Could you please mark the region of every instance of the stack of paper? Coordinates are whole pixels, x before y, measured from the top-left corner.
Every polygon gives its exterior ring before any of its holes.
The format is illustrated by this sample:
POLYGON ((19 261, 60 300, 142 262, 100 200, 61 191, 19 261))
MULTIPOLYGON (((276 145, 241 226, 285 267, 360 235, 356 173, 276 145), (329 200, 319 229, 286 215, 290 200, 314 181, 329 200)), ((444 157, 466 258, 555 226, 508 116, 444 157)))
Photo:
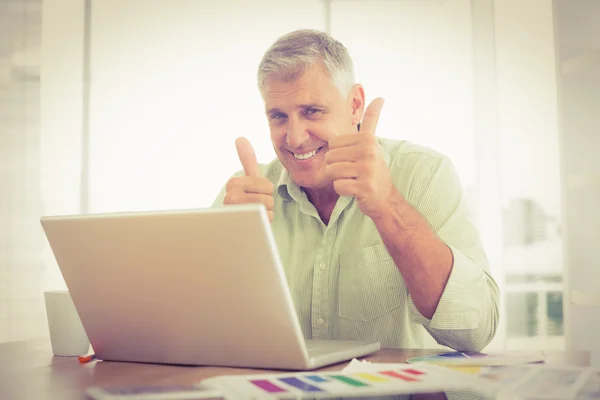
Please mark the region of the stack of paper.
POLYGON ((416 364, 379 364, 353 359, 341 372, 309 372, 222 376, 207 379, 192 387, 96 388, 88 389, 88 397, 95 399, 192 399, 222 398, 228 400, 257 399, 361 398, 391 395, 444 392, 449 400, 458 399, 530 400, 573 399, 600 399, 600 371, 589 368, 562 367, 539 364, 509 365, 455 365, 441 366, 430 363, 416 364))

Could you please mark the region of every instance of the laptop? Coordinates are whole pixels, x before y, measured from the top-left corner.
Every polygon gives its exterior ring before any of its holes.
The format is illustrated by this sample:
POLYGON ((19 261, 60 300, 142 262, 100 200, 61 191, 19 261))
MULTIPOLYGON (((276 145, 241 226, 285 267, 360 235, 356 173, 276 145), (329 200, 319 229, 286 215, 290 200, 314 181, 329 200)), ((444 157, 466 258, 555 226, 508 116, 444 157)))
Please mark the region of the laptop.
POLYGON ((380 349, 380 342, 336 341, 313 341, 304 339, 265 208, 257 203, 206 209, 116 213, 42 217, 41 223, 93 349, 99 360, 188 365, 201 365, 296 370, 309 370, 370 354, 380 349))

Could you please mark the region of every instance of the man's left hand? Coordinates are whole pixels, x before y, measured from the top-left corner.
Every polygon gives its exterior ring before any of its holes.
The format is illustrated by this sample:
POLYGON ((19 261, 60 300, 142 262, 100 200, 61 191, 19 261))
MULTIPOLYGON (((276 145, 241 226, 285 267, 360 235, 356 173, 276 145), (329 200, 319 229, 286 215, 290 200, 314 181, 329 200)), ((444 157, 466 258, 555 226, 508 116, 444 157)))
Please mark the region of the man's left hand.
POLYGON ((365 112, 361 125, 360 132, 340 135, 333 138, 329 141, 329 149, 326 155, 328 177, 333 181, 334 190, 341 196, 354 196, 362 212, 373 219, 383 216, 388 209, 391 197, 397 192, 390 175, 389 170, 383 157, 375 134, 378 120, 384 102, 383 98, 376 98, 370 103, 365 112))

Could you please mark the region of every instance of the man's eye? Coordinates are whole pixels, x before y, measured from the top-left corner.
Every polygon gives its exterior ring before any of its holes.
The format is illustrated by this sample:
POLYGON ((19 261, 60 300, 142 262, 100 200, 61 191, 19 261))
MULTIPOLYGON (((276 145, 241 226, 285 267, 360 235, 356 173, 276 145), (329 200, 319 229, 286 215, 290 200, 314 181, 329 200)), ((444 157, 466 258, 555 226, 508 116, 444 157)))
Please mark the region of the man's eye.
POLYGON ((284 114, 280 113, 275 113, 271 115, 271 119, 274 120, 280 120, 285 118, 286 116, 284 114))
POLYGON ((321 112, 321 110, 313 108, 307 108, 305 111, 305 115, 313 115, 317 114, 321 112))

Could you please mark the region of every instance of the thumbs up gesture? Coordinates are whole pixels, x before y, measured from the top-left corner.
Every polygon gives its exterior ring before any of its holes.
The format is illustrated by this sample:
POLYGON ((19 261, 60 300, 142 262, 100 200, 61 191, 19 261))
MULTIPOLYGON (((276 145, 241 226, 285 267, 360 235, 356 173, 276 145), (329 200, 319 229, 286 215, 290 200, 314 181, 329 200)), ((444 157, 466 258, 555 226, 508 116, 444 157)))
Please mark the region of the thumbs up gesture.
POLYGON ((246 138, 240 137, 235 142, 239 158, 245 172, 245 176, 241 177, 233 177, 227 182, 224 200, 224 204, 237 204, 260 203, 264 204, 267 210, 270 221, 274 220, 273 219, 274 199, 273 195, 274 187, 273 183, 261 174, 253 147, 246 138))
POLYGON ((384 102, 383 98, 376 98, 370 103, 365 112, 359 133, 341 134, 332 138, 329 142, 329 149, 326 155, 327 169, 327 175, 333 182, 334 190, 341 196, 354 196, 362 212, 373 219, 382 216, 389 205, 389 200, 395 189, 387 166, 381 152, 375 133, 378 120, 384 102))

